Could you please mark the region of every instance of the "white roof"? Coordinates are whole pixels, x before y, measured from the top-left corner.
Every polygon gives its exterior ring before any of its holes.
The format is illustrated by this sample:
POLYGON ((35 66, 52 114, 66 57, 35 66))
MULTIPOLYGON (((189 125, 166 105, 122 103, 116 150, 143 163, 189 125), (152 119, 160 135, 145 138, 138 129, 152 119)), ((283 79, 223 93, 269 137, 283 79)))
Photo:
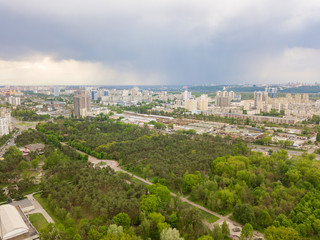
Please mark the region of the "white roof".
POLYGON ((1 240, 7 240, 12 238, 23 234, 28 232, 29 230, 18 211, 14 206, 7 204, 5 205, 0 206, 0 236, 1 240))

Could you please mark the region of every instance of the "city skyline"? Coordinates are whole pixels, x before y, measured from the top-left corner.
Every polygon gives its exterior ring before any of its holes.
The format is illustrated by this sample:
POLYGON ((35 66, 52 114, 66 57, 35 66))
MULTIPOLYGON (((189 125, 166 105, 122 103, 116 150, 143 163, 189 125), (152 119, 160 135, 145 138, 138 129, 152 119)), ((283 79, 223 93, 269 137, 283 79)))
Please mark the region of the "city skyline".
POLYGON ((312 83, 320 80, 320 71, 318 67, 320 60, 319 31, 320 19, 319 15, 320 5, 319 1, 284 1, 280 3, 275 1, 232 1, 227 3, 220 1, 204 1, 200 2, 182 1, 134 1, 111 2, 99 1, 70 2, 58 1, 53 2, 32 0, 27 2, 11 1, 1 1, 0 6, 0 23, 4 34, 0 41, 0 81, 2 85, 151 85, 179 85, 216 84, 221 85, 253 83, 265 84, 293 82, 312 83))

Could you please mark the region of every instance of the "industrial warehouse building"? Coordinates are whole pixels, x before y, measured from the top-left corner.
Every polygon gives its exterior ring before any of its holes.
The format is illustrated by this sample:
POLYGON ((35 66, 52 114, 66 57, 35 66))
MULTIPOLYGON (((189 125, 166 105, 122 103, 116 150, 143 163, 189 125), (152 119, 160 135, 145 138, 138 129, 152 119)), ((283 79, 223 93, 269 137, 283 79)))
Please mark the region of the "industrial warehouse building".
POLYGON ((20 206, 14 206, 7 204, 0 206, 0 240, 32 240, 39 239, 39 234, 22 211, 20 206))

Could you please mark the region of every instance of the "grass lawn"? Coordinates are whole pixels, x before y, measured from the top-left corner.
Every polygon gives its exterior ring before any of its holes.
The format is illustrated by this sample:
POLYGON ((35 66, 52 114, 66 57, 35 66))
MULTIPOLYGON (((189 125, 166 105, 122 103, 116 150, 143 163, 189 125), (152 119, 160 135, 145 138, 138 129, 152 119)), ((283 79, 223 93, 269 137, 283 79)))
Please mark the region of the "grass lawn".
POLYGON ((38 193, 33 195, 34 197, 46 211, 52 218, 55 222, 56 223, 61 223, 58 217, 56 216, 55 215, 53 211, 52 212, 48 205, 47 199, 41 197, 41 193, 38 193))
POLYGON ((35 228, 39 231, 44 228, 48 225, 48 222, 47 221, 41 213, 33 213, 35 214, 30 214, 29 217, 30 222, 32 223, 35 228))
POLYGON ((32 126, 38 123, 36 122, 17 122, 16 125, 23 126, 32 126))
POLYGON ((206 212, 202 210, 201 211, 202 215, 204 219, 206 219, 209 223, 213 223, 217 221, 218 220, 220 219, 218 217, 206 212))
POLYGON ((140 180, 136 178, 132 177, 131 177, 129 181, 133 183, 146 185, 147 187, 148 184, 144 182, 143 182, 140 180))
POLYGON ((35 185, 31 187, 32 188, 26 189, 23 193, 23 195, 26 195, 39 191, 39 185, 35 185))

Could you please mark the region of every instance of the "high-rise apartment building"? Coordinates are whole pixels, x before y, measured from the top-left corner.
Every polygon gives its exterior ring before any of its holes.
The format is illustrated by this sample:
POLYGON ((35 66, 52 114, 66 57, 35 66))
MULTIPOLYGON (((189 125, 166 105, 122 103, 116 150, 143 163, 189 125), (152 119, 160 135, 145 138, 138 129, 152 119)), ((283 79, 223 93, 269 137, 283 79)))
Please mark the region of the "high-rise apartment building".
POLYGON ((74 94, 74 113, 75 117, 85 117, 87 113, 87 112, 91 110, 90 99, 89 93, 85 90, 79 90, 81 89, 77 90, 76 90, 74 94))
POLYGON ((278 89, 274 87, 273 88, 267 87, 266 86, 265 91, 268 95, 270 98, 276 98, 277 96, 277 91, 278 89))
MULTIPOLYGON (((2 128, 1 132, 3 132, 4 132, 4 134, 8 134, 11 130, 12 132, 12 128, 11 111, 9 109, 2 107, 4 108, 0 108, 0 118, 4 119, 8 119, 6 120, 2 120, 2 125, 1 129, 2 128), (8 129, 8 130, 5 129, 9 128, 8 129)), ((3 134, 1 135, 1 133, 0 134, 1 137, 3 134)))
POLYGON ((200 105, 199 103, 200 107, 200 111, 208 111, 208 95, 203 94, 203 95, 200 96, 200 105))
POLYGON ((59 97, 60 93, 60 91, 59 87, 55 86, 54 89, 54 97, 59 97))
POLYGON ((97 90, 91 90, 91 99, 95 101, 98 100, 98 94, 97 90))
POLYGON ((21 101, 20 97, 14 96, 8 96, 10 97, 6 97, 8 98, 6 99, 8 103, 14 106, 16 106, 21 105, 21 101))
POLYGON ((0 117, 0 137, 4 135, 9 134, 9 123, 8 118, 4 117, 0 117))
POLYGON ((183 100, 185 100, 186 102, 186 100, 191 98, 191 92, 188 92, 188 90, 185 90, 183 94, 183 100))
POLYGON ((192 111, 197 110, 197 100, 193 99, 189 99, 185 100, 185 107, 188 111, 192 111))
POLYGON ((309 95, 310 94, 307 93, 303 94, 302 98, 302 102, 305 103, 309 103, 309 95))
POLYGON ((229 98, 230 96, 231 100, 234 100, 235 99, 235 95, 234 91, 230 91, 229 94, 229 98))
POLYGON ((254 108, 257 109, 261 109, 263 104, 263 102, 269 101, 268 100, 268 92, 264 91, 266 92, 257 91, 259 92, 254 92, 254 108))
MULTIPOLYGON (((232 100, 227 91, 222 91, 224 92, 218 91, 216 97, 216 106, 221 107, 229 107, 231 104, 231 100, 232 100)), ((233 95, 234 97, 234 92, 233 95)))

